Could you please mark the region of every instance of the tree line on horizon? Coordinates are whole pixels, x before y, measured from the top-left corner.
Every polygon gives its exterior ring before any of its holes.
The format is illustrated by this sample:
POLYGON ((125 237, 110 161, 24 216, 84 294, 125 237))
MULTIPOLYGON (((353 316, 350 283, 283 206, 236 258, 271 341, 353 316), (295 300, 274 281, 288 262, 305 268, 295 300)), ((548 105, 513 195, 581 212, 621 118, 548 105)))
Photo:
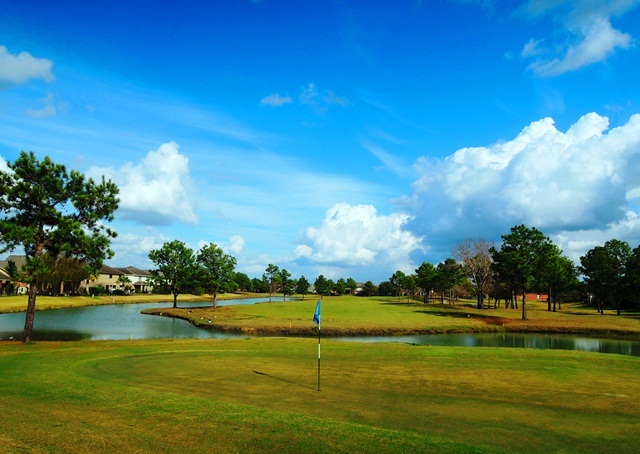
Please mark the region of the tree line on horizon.
POLYGON ((490 307, 484 303, 485 295, 494 300, 494 308, 504 299, 506 308, 517 308, 521 301, 522 318, 526 320, 526 294, 533 293, 547 295, 548 311, 560 310, 562 301, 582 301, 595 307, 602 315, 605 308, 615 309, 618 315, 624 310, 640 309, 640 245, 634 249, 625 241, 613 239, 591 249, 580 258, 580 265, 576 265, 564 252, 537 228, 518 225, 511 228, 509 233, 501 236, 502 242, 499 247, 485 239, 467 240, 453 247, 453 256, 436 265, 424 261, 414 274, 406 275, 401 271, 396 271, 389 280, 380 284, 379 293, 391 296, 406 293, 412 296, 417 288, 426 289, 423 293, 426 303, 432 290, 438 294, 443 304, 446 296, 451 302, 456 294, 475 295, 478 309, 490 307))

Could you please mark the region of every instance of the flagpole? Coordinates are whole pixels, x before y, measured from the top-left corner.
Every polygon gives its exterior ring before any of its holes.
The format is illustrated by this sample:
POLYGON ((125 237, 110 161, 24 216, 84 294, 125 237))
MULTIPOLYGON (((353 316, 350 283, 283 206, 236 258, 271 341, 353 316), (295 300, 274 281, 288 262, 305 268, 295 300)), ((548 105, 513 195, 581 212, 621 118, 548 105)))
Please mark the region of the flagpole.
POLYGON ((321 336, 321 330, 320 323, 318 323, 318 384, 317 391, 320 391, 320 376, 321 356, 321 339, 320 334, 321 336))
POLYGON ((313 322, 317 324, 318 328, 318 382, 317 391, 320 391, 320 377, 321 355, 321 300, 318 300, 315 311, 314 315, 313 322))

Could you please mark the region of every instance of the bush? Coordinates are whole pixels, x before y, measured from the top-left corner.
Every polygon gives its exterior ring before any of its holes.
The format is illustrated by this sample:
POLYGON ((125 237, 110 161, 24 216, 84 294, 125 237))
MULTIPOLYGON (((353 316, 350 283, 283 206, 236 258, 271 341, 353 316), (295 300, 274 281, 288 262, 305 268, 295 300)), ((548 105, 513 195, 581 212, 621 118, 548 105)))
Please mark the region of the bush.
POLYGON ((92 296, 96 296, 101 295, 105 293, 105 289, 104 286, 93 286, 95 287, 90 287, 89 292, 92 296))

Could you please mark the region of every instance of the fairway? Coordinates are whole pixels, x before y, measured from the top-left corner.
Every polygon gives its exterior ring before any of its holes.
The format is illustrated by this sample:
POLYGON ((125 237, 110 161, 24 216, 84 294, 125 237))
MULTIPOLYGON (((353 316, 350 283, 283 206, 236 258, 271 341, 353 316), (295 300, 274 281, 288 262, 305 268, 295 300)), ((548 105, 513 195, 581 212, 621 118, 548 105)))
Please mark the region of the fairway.
POLYGON ((394 344, 360 344, 324 340, 321 391, 316 391, 316 343, 311 339, 261 339, 38 343, 26 346, 15 343, 0 343, 0 452, 447 452, 492 451, 525 452, 630 452, 636 449, 640 436, 640 359, 632 357, 578 352, 511 349, 435 347, 394 344))

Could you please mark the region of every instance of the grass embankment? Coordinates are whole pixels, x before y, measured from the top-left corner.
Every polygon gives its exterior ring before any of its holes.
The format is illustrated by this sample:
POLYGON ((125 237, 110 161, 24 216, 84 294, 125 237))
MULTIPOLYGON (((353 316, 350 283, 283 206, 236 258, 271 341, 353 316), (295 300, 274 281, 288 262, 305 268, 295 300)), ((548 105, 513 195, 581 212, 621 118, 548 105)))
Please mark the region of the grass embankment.
MULTIPOLYGON (((70 297, 38 295, 36 302, 36 310, 44 310, 77 307, 118 304, 129 304, 163 302, 173 302, 173 296, 165 294, 135 294, 131 295, 114 296, 110 295, 101 295, 93 297, 89 296, 74 296, 70 297)), ((18 296, 4 296, 0 297, 0 313, 5 313, 26 311, 28 295, 20 295, 18 296)), ((178 296, 178 305, 190 302, 211 302, 211 295, 205 295, 201 296, 187 294, 178 296)), ((262 294, 246 293, 228 293, 218 296, 219 300, 260 297, 265 296, 262 294)))
MULTIPOLYGON (((598 315, 593 308, 586 308, 578 304, 564 304, 562 311, 548 313, 546 303, 527 302, 528 320, 521 320, 521 310, 505 308, 477 310, 472 303, 452 305, 436 303, 407 302, 406 300, 344 296, 340 297, 324 297, 322 305, 322 335, 398 335, 462 332, 492 332, 509 331, 581 334, 609 337, 623 337, 640 338, 640 317, 637 312, 616 317, 612 311, 607 315, 598 315)), ((144 313, 184 318, 199 326, 230 332, 243 332, 249 334, 284 335, 316 335, 316 327, 311 321, 316 303, 315 298, 302 301, 293 301, 219 307, 165 309, 149 310, 144 313)))
POLYGON ((580 352, 508 349, 411 346, 404 344, 369 344, 323 341, 321 392, 316 392, 316 343, 311 339, 254 339, 41 343, 27 345, 0 341, 0 452, 412 452, 465 452, 486 450, 508 452, 634 452, 640 439, 640 358, 580 352))

